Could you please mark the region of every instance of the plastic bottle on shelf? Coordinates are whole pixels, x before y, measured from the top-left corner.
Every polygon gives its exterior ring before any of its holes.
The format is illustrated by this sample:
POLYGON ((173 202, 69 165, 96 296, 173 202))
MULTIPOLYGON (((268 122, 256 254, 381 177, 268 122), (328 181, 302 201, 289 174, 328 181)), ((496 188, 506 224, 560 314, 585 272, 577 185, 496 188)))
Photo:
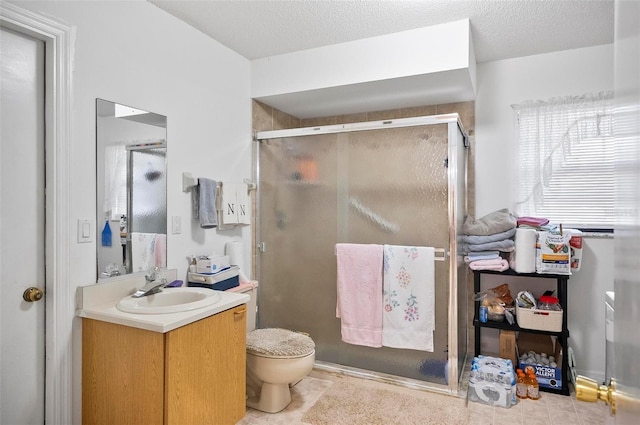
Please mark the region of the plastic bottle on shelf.
POLYGON ((521 369, 517 369, 516 392, 516 396, 520 399, 524 399, 528 398, 528 384, 524 373, 521 369))
POLYGON ((530 372, 528 376, 527 394, 528 398, 535 400, 536 400, 540 399, 539 384, 536 377, 534 373, 530 372))
POLYGON ((541 310, 562 311, 562 308, 559 303, 559 299, 555 297, 551 296, 546 296, 544 295, 540 297, 538 305, 538 309, 541 310))

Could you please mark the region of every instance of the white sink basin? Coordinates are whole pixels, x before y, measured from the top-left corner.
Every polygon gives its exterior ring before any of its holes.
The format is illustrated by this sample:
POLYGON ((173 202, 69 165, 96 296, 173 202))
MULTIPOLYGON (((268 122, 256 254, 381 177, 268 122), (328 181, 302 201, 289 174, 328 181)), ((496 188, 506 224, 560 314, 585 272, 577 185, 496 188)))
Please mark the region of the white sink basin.
POLYGON ((138 298, 128 296, 120 300, 116 305, 117 309, 124 312, 142 314, 159 314, 183 312, 210 306, 219 302, 222 298, 220 294, 216 291, 205 288, 185 287, 177 288, 165 288, 162 292, 138 298))

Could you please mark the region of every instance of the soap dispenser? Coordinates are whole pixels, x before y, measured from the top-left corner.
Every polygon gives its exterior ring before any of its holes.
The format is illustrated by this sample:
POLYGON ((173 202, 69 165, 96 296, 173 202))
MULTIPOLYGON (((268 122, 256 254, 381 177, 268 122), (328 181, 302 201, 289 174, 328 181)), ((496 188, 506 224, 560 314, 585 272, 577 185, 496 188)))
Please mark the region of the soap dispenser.
POLYGON ((102 246, 108 247, 112 246, 112 234, 108 218, 105 220, 105 224, 104 227, 102 231, 102 246))

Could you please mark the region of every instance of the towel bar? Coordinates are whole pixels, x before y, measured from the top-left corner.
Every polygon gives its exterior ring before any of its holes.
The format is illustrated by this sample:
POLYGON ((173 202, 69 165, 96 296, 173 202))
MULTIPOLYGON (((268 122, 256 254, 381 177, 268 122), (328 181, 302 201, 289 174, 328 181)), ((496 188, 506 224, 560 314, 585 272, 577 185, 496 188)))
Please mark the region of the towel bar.
MULTIPOLYGON (((445 249, 443 248, 435 248, 434 251, 434 261, 445 261, 447 257, 447 253, 445 249), (438 253, 439 254, 441 255, 439 257, 438 253)), ((337 255, 337 251, 334 245, 334 255, 337 255)))
MULTIPOLYGON (((191 173, 183 172, 182 175, 182 188, 183 192, 188 192, 192 186, 198 186, 198 178, 193 177, 191 173)), ((244 179, 244 183, 247 184, 247 188, 248 192, 250 192, 257 189, 256 183, 249 179, 244 179)), ((218 182, 217 187, 220 188, 222 183, 218 182)))

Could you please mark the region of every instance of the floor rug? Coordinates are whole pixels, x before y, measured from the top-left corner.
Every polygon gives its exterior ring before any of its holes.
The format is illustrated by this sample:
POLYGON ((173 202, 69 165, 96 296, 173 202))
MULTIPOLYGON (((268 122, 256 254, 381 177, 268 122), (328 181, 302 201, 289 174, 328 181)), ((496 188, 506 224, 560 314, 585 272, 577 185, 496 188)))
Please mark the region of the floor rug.
POLYGON ((344 424, 354 425, 433 424, 453 425, 458 424, 467 424, 469 420, 469 414, 463 399, 439 394, 422 392, 411 394, 407 392, 355 386, 346 382, 337 381, 329 388, 302 418, 302 423, 313 425, 331 425, 344 424))

